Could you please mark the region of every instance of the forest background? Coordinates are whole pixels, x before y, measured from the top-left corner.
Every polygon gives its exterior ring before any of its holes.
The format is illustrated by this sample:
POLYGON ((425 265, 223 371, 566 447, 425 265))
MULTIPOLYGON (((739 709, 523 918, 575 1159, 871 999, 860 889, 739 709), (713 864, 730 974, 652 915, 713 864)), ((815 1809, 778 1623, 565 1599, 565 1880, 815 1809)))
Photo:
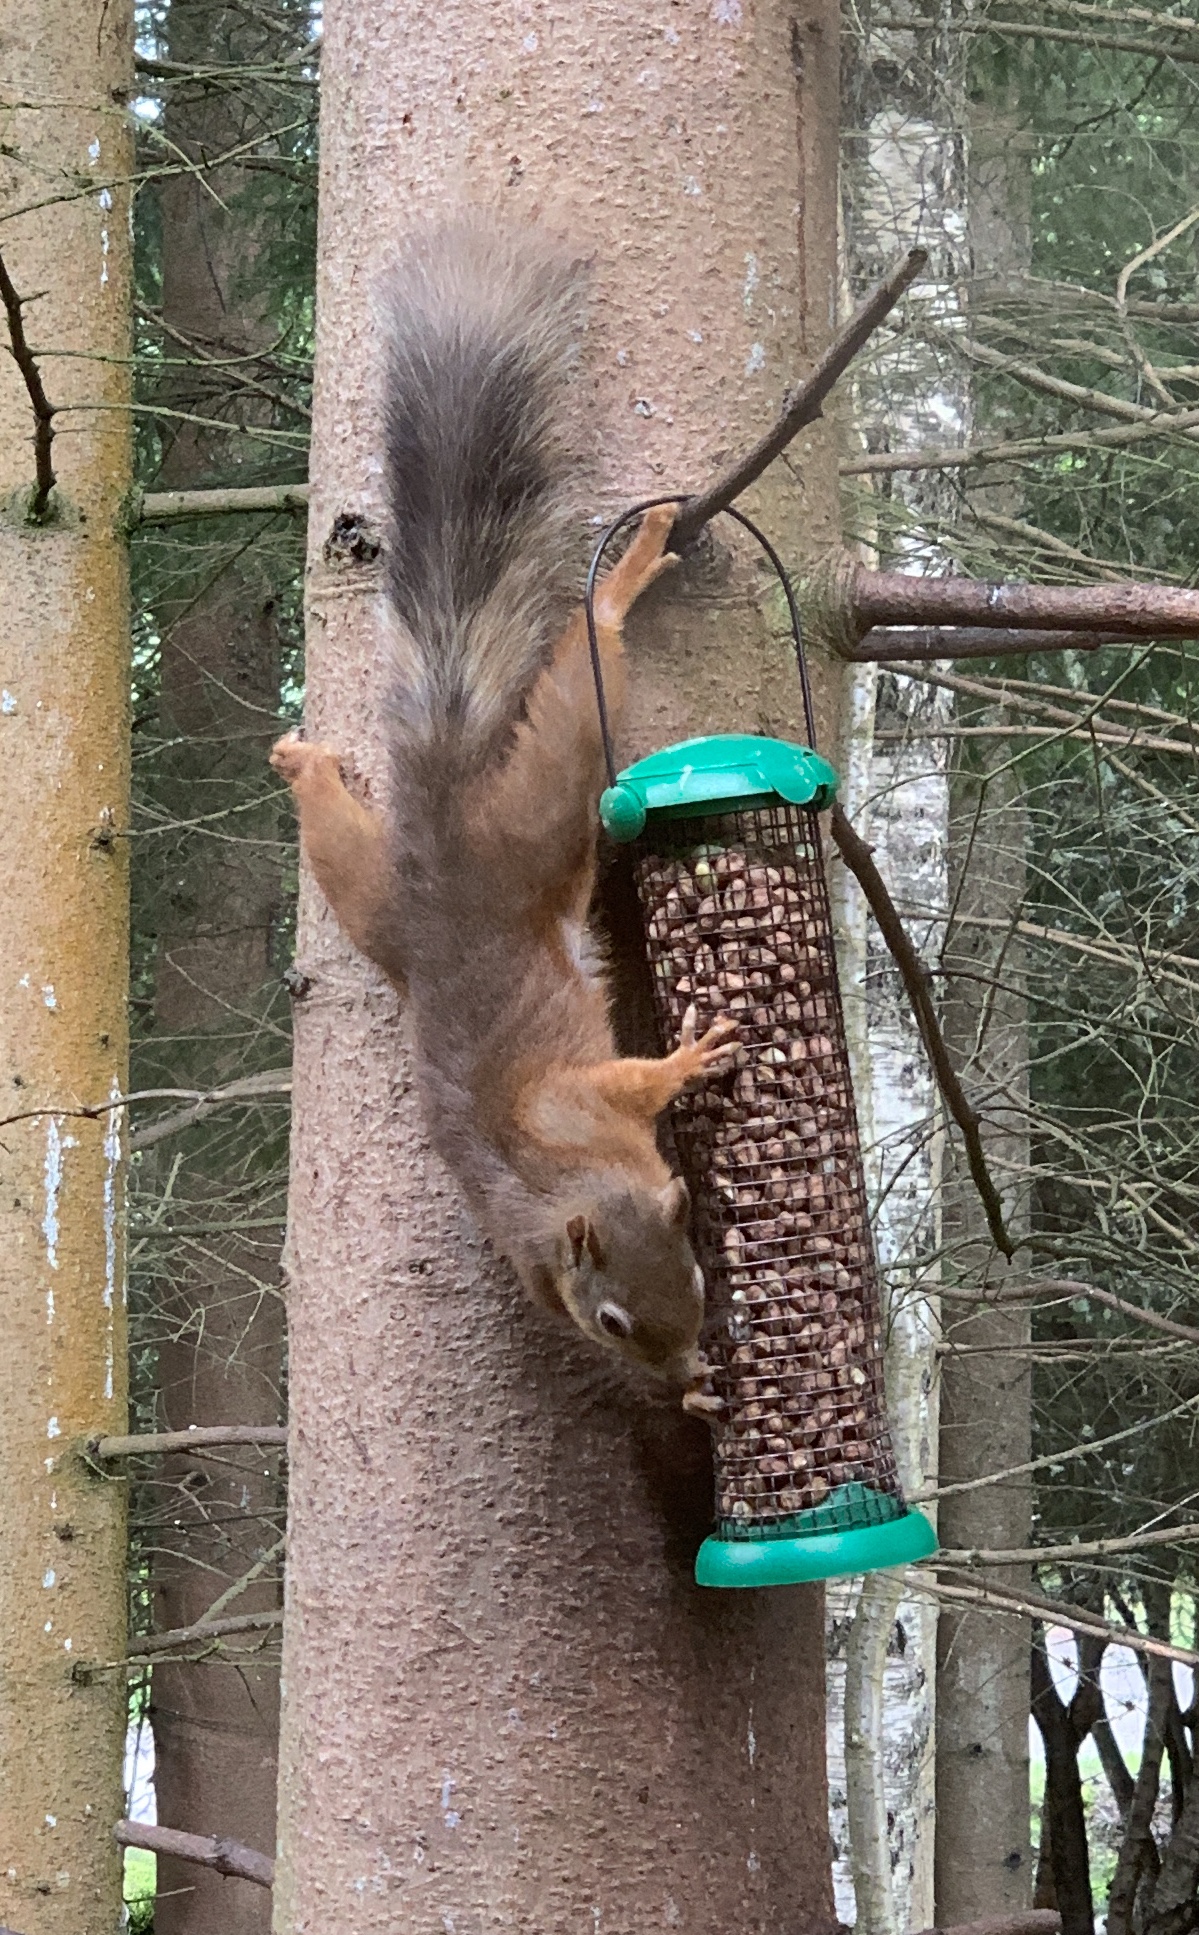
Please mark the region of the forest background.
MULTIPOLYGON (((831 1761, 840 1912, 873 1933, 1019 1908, 1032 1893, 1078 1935, 1101 1914, 1113 1935, 1184 1935, 1199 1924, 1195 1578, 1199 1303, 1195 1288, 1199 952, 1193 643, 1173 641, 860 667, 847 772, 849 810, 871 837, 932 975, 947 1036, 981 1112, 1025 1291, 977 1302, 1000 1279, 926 1077, 890 959, 848 886, 841 909, 862 1104, 890 1301, 894 1406, 911 1490, 939 1508, 952 1566, 830 1607, 831 1761), (887 1778, 881 1798, 841 1757, 844 1722, 861 1717, 861 1661, 885 1657, 888 1704, 864 1739, 887 1778), (979 1847, 977 1792, 960 1769, 982 1755, 993 1844, 979 1847), (1029 1788, 1029 1719, 1043 1748, 1029 1788)), ((292 818, 264 754, 303 709, 302 517, 312 354, 319 31, 308 0, 172 0, 139 14, 136 433, 139 490, 210 493, 202 520, 181 500, 135 532, 133 1092, 180 1090, 214 1098, 135 1116, 129 1223, 134 1429, 285 1422, 286 1339, 279 1279, 285 1211, 296 856, 292 818), (213 515, 213 490, 263 489, 265 509, 213 515)), ((1169 9, 1010 0, 920 9, 891 0, 844 11, 842 208, 845 306, 910 242, 930 249, 929 267, 861 361, 840 402, 846 534, 882 567, 1064 584, 1195 583, 1199 469, 1199 22, 1169 9)), ((260 1449, 145 1463, 133 1494, 128 1589, 147 1660, 132 1712, 153 1729, 159 1816, 272 1848, 285 1473, 260 1449), (226 1616, 239 1630, 195 1640, 194 1625, 226 1616)), ((206 1876, 130 1853, 134 1921, 161 1934, 204 1927, 206 1876)), ((245 1888, 237 1910, 234 1932, 265 1927, 266 1904, 245 1888)))

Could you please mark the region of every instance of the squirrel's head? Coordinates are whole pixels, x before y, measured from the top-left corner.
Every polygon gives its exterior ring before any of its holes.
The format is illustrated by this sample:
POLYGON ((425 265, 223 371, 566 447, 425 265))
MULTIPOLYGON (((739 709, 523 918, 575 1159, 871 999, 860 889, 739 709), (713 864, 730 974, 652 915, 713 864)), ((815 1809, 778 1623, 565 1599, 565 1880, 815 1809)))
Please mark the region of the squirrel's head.
POLYGON ((704 1280, 688 1239, 690 1200, 686 1184, 677 1177, 658 1189, 622 1186, 601 1194, 568 1219, 561 1234, 555 1284, 564 1306, 582 1332, 601 1346, 663 1378, 685 1385, 695 1380, 703 1365, 697 1348, 704 1314, 704 1280))

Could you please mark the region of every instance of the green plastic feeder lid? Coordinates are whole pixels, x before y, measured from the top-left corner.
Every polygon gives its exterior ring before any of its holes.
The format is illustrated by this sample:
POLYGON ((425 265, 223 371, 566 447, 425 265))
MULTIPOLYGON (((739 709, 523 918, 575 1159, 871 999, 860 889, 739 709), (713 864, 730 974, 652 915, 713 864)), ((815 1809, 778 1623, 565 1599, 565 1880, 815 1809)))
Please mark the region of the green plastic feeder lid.
POLYGON ((922 1513, 911 1510, 889 1521, 830 1531, 799 1533, 794 1536, 722 1537, 719 1533, 705 1540, 696 1559, 695 1575, 698 1585, 717 1588, 749 1588, 802 1583, 855 1575, 912 1563, 930 1557, 937 1549, 936 1533, 922 1513))
POLYGON ((747 733, 700 737, 667 747, 625 769, 600 798, 600 817, 611 839, 623 843, 637 839, 652 814, 675 818, 728 812, 778 799, 820 809, 833 803, 839 778, 830 763, 807 747, 747 733))

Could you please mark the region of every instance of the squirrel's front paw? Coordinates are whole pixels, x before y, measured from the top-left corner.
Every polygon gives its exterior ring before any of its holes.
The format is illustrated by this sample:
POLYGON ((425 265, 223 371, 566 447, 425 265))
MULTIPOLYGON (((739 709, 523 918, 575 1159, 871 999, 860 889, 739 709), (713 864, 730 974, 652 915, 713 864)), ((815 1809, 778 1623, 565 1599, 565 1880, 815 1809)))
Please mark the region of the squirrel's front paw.
POLYGON ((719 1019, 702 1037, 697 1039, 697 1009, 693 1003, 685 1013, 681 1027, 679 1052, 692 1064, 688 1079, 729 1066, 736 1047, 737 1022, 730 1017, 719 1019))
POLYGON ((294 732, 286 735, 275 744, 269 756, 269 763, 291 787, 297 787, 316 778, 321 771, 332 767, 335 776, 340 776, 340 760, 335 750, 325 745, 307 742, 294 732))

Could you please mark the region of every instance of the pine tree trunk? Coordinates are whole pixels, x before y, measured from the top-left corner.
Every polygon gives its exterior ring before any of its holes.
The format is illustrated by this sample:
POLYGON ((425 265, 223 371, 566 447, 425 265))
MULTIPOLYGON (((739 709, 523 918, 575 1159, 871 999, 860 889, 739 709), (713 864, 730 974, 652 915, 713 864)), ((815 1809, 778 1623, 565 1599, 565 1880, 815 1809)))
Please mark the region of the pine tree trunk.
MULTIPOLYGON (((984 1145, 1003 1194, 1008 1229, 1026 1229, 1027 1116, 1018 1103, 1027 1083, 1027 1017, 1020 985, 1020 949, 1008 939, 1025 891, 1025 822, 1018 777, 998 740, 979 759, 979 770, 955 769, 950 784, 950 903, 956 919, 943 956, 948 981, 943 1023, 951 1051, 975 1094, 987 1098, 984 1145), (1001 928, 971 924, 980 915, 1001 928)), ((944 1606, 938 1629, 937 1852, 937 1922, 943 1925, 1025 1909, 1032 1889, 1028 1782, 1029 1622, 1019 1615, 944 1606)), ((1002 1304, 975 1311, 948 1303, 941 1386, 939 1533, 945 1547, 1018 1548, 1030 1544, 1032 1492, 1028 1474, 963 1490, 951 1489, 1026 1464, 1032 1442, 1028 1308, 1002 1304)), ((992 1251, 975 1193, 962 1164, 947 1161, 943 1224, 948 1276, 975 1294, 1011 1271, 992 1251)), ((995 1576, 1016 1589, 1028 1575, 1008 1565, 995 1576)))
MULTIPOLYGON (((1028 1229, 1028 1024, 1021 951, 1006 930, 1022 906, 1026 888, 1024 782, 999 739, 973 765, 959 760, 950 782, 950 905, 956 915, 944 949, 946 1039, 985 1115, 984 1143, 1004 1200, 1007 1228, 1017 1235, 1028 1229), (979 917, 1003 927, 971 925, 979 917)), ((1030 1625, 1017 1615, 942 1607, 938 1638, 938 1687, 936 1920, 945 1924, 1024 1910, 1032 1893, 1028 1759, 1030 1625)), ((941 1380, 940 1482, 949 1487, 1022 1465, 1031 1455, 1031 1392, 1029 1308, 1012 1305, 974 1312, 948 1303, 941 1380)), ((1013 119, 970 104, 969 233, 975 275, 998 286, 1027 268, 1030 246, 1029 155, 1013 119)), ((946 1495, 940 1506, 939 1533, 947 1547, 1026 1548, 1031 1542, 1032 1481, 1026 1476, 946 1495)), ((944 1200, 945 1276, 973 1292, 1012 1277, 1013 1266, 994 1255, 976 1195, 959 1157, 947 1163, 944 1200)), ((979 494, 991 508, 1017 514, 1012 482, 990 471, 979 494)), ((1016 1590, 1028 1575, 1006 1566, 995 1576, 1016 1590)))
MULTIPOLYGON (((278 577, 287 563, 242 524, 231 542, 218 527, 174 538, 175 566, 154 609, 160 632, 161 805, 185 826, 204 815, 205 825, 160 842, 159 945, 156 999, 158 1078, 212 1087, 282 1057, 270 1012, 283 998, 270 950, 282 900, 279 816, 266 763, 279 703, 278 577)), ((197 361, 168 377, 165 401, 210 425, 168 420, 160 487, 182 490, 240 478, 256 447, 239 426, 263 421, 267 405, 230 387, 222 364, 265 347, 274 333, 253 285, 253 259, 269 239, 247 198, 249 176, 235 164, 170 177, 161 187, 162 314, 169 356, 197 361)), ((256 1233, 183 1249, 156 1285, 158 1420, 168 1430, 198 1424, 274 1423, 281 1415, 285 1325, 277 1283, 279 1241, 256 1233)), ((269 1854, 274 1848, 278 1664, 255 1638, 240 1659, 159 1665, 152 1677, 158 1819, 170 1827, 234 1838, 269 1854)), ((189 1626, 273 1545, 283 1501, 277 1455, 252 1453, 205 1461, 164 1460, 163 1482, 186 1485, 177 1514, 155 1539, 153 1607, 159 1630, 189 1626)), ((180 65, 234 67, 290 54, 307 23, 200 0, 171 0, 167 52, 180 65)), ((159 1856, 155 1935, 263 1935, 270 1922, 270 1895, 253 1884, 159 1856)), ((220 1222, 245 1179, 247 1141, 221 1122, 163 1146, 156 1165, 163 1176, 185 1154, 172 1193, 190 1205, 181 1220, 220 1222)), ((251 88, 184 85, 167 89, 163 125, 175 151, 198 159, 230 153, 247 138, 258 112, 251 88)), ((278 1605, 274 1566, 239 1595, 229 1611, 248 1614, 278 1605)))
MULTIPOLYGON (((691 1561, 711 1514, 709 1441, 676 1411, 619 1388, 584 1348, 542 1322, 483 1248, 416 1115, 397 1004, 346 947, 312 889, 303 898, 300 964, 312 987, 297 1016, 290 1273, 292 1464, 276 1929, 366 1935, 410 1925, 480 1935, 484 1929, 812 1931, 831 1927, 822 1743, 821 1603, 816 1590, 706 1596, 692 1584, 691 1561)), ((394 229, 467 196, 568 229, 596 258, 597 295, 577 397, 596 447, 595 511, 704 480, 733 446, 757 433, 828 331, 834 285, 837 13, 824 3, 794 23, 778 11, 688 0, 660 22, 617 0, 567 10, 449 2, 436 9, 339 0, 325 10, 319 320, 309 575, 309 725, 380 782, 375 573, 326 545, 338 516, 378 522, 378 363, 370 287, 394 229)), ((763 575, 721 545, 653 602, 636 631, 633 722, 622 757, 691 730, 799 726, 793 674, 759 607, 763 575)), ((818 430, 799 449, 804 491, 768 479, 753 504, 793 556, 801 529, 828 542, 836 513, 831 442, 818 430)))
POLYGON ((126 1428, 122 1112, 72 1113, 127 1088, 129 591, 121 509, 130 485, 130 268, 127 182, 132 158, 124 103, 132 88, 132 7, 100 0, 1 0, 0 27, 6 99, 0 172, 5 213, 0 246, 51 403, 60 410, 52 452, 59 482, 45 523, 26 521, 34 473, 31 402, 12 357, 0 353, 0 583, 5 588, 0 710, 5 782, 0 861, 7 916, 0 930, 3 1128, 4 1186, 0 1207, 4 1348, 0 1373, 0 1633, 0 1922, 27 1935, 91 1935, 119 1924, 122 1864, 111 1831, 122 1810, 121 1771, 126 1719, 126 1568, 124 1484, 96 1475, 82 1455, 88 1438, 126 1428))

